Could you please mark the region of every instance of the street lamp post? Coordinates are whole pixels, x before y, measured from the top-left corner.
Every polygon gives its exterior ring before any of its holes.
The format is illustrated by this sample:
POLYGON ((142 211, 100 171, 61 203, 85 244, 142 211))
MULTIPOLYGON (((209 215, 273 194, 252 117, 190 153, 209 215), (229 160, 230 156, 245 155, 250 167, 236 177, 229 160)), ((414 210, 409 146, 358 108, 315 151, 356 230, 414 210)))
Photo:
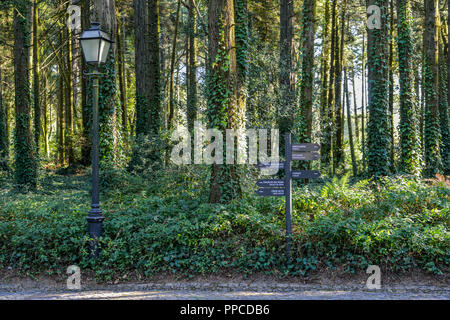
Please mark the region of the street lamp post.
POLYGON ((86 62, 93 65, 94 69, 92 73, 87 74, 93 77, 93 114, 92 137, 92 202, 91 209, 87 218, 89 234, 93 240, 90 243, 90 256, 95 259, 99 254, 98 241, 102 234, 102 225, 104 217, 100 209, 99 192, 99 108, 98 104, 99 94, 99 78, 100 74, 97 69, 101 63, 105 63, 111 43, 109 36, 105 32, 101 31, 98 23, 93 22, 89 30, 84 31, 80 37, 80 41, 86 62))

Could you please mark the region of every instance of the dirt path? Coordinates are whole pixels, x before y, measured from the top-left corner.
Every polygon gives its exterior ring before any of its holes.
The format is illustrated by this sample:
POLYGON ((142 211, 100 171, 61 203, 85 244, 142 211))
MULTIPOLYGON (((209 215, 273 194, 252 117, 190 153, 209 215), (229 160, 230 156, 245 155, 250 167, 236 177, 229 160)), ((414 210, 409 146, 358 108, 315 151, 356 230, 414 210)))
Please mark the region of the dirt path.
POLYGON ((349 300, 360 299, 368 300, 379 299, 427 299, 450 300, 450 288, 445 286, 415 285, 411 286, 399 285, 381 287, 381 290, 368 289, 364 286, 349 285, 345 286, 340 285, 330 286, 303 284, 266 283, 258 282, 249 284, 241 283, 219 283, 175 282, 163 284, 154 283, 117 285, 107 285, 73 291, 62 288, 30 288, 26 289, 8 285, 0 286, 0 300, 35 299, 41 300, 62 299, 68 300, 77 299, 138 299, 151 300, 155 299, 182 300, 194 300, 249 299, 275 300, 344 299, 349 300))
POLYGON ((84 273, 81 279, 81 290, 67 290, 67 276, 62 275, 50 277, 41 276, 35 279, 25 278, 12 274, 0 273, 0 300, 31 299, 144 299, 196 300, 247 299, 279 300, 334 299, 429 299, 450 300, 450 274, 435 276, 417 272, 400 275, 385 273, 382 279, 381 289, 367 289, 366 284, 368 275, 363 272, 352 275, 345 274, 339 271, 332 272, 323 272, 307 277, 284 278, 262 275, 253 275, 247 278, 237 274, 198 276, 188 279, 172 274, 158 274, 149 279, 135 279, 123 277, 108 284, 95 282, 92 277, 84 273))

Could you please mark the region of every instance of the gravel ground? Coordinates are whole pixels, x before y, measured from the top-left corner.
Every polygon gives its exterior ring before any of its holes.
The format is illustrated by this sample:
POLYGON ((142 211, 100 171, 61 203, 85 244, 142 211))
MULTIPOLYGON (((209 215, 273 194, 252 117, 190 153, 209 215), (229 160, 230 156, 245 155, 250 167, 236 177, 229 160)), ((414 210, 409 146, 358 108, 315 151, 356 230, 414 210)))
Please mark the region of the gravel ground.
POLYGON ((363 285, 338 285, 328 286, 320 285, 275 283, 259 282, 250 284, 237 282, 233 283, 174 282, 162 284, 158 283, 115 285, 98 286, 75 291, 62 288, 47 287, 31 288, 25 288, 15 285, 0 285, 0 300, 84 300, 99 299, 104 300, 115 299, 138 300, 220 300, 225 299, 238 300, 242 299, 249 300, 255 299, 268 300, 333 300, 340 299, 349 300, 362 299, 367 300, 404 299, 408 300, 415 299, 450 300, 450 288, 446 286, 414 285, 395 285, 385 286, 378 290, 369 290, 363 285))

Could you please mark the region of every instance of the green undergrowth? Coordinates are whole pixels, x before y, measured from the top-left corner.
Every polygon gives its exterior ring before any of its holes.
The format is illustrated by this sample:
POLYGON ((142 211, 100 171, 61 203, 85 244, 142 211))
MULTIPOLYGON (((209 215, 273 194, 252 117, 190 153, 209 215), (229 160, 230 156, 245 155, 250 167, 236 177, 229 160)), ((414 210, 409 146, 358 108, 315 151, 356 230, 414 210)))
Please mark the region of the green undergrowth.
POLYGON ((207 171, 185 168, 154 174, 151 180, 121 172, 104 172, 104 191, 101 196, 101 206, 105 216, 101 255, 97 261, 89 260, 87 246, 88 242, 86 216, 90 208, 90 178, 88 174, 79 176, 64 176, 48 173, 41 178, 38 191, 24 194, 15 192, 11 180, 0 175, 0 269, 11 268, 25 274, 62 274, 72 263, 93 271, 98 280, 110 280, 131 271, 147 276, 162 272, 172 272, 188 276, 233 271, 247 275, 259 272, 283 276, 308 275, 318 269, 343 267, 346 272, 353 273, 375 263, 396 273, 419 269, 436 274, 448 273, 450 257, 449 208, 450 188, 441 182, 427 183, 404 177, 385 179, 376 188, 366 180, 349 182, 346 177, 295 188, 293 200, 293 221, 292 258, 288 263, 285 258, 285 216, 283 199, 272 197, 259 198, 251 191, 242 199, 223 205, 207 205, 207 171))

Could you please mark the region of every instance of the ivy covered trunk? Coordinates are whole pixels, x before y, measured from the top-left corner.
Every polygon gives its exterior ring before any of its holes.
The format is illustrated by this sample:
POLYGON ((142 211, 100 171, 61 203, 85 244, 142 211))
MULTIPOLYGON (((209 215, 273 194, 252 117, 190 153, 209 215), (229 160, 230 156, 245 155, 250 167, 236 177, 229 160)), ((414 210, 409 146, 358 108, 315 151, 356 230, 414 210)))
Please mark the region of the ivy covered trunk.
POLYGON ((389 156, 390 170, 393 174, 395 171, 395 159, 394 128, 394 64, 393 66, 394 58, 394 1, 390 0, 389 5, 389 59, 388 66, 389 88, 389 101, 388 99, 389 107, 389 122, 390 144, 390 154, 389 156))
POLYGON ((327 130, 329 126, 328 109, 328 90, 329 68, 330 42, 330 2, 325 0, 325 10, 324 17, 322 25, 323 31, 322 41, 323 41, 322 53, 321 68, 320 72, 321 76, 320 110, 321 138, 320 142, 322 147, 320 164, 323 169, 327 167, 330 161, 330 150, 326 147, 328 146, 327 139, 327 130))
POLYGON ((65 135, 64 139, 65 143, 66 156, 66 160, 69 167, 74 164, 74 152, 73 143, 72 139, 74 131, 73 110, 74 110, 73 87, 73 76, 72 59, 71 36, 72 34, 69 29, 65 26, 63 33, 64 38, 63 42, 64 44, 64 48, 63 52, 65 59, 64 63, 65 75, 65 86, 64 93, 65 109, 64 116, 65 129, 64 131, 65 135))
MULTIPOLYGON (((244 124, 245 109, 242 109, 237 102, 237 69, 235 39, 234 5, 232 0, 211 0, 209 3, 209 42, 208 101, 207 118, 209 123, 209 127, 220 130, 225 139, 225 129, 235 129, 242 128, 244 124)), ((237 165, 233 164, 223 164, 213 163, 211 172, 209 202, 211 203, 226 202, 241 195, 241 189, 239 171, 237 165)), ((226 150, 225 144, 223 149, 226 150)))
POLYGON ((7 120, 6 104, 3 103, 3 94, 2 71, 0 65, 0 171, 4 171, 8 170, 9 145, 8 140, 7 124, 8 118, 7 120))
POLYGON ((341 27, 340 35, 337 27, 335 30, 336 34, 336 58, 335 75, 336 75, 334 92, 335 91, 334 125, 333 154, 333 173, 336 173, 336 170, 344 164, 343 135, 344 124, 343 119, 343 107, 341 101, 343 95, 341 95, 342 79, 342 70, 344 50, 345 36, 346 9, 347 5, 347 0, 344 0, 342 4, 341 27))
POLYGON ((235 8, 234 6, 236 23, 235 32, 236 52, 237 74, 237 101, 239 110, 246 110, 247 81, 247 58, 249 30, 248 29, 248 4, 247 0, 234 0, 235 8))
POLYGON ((302 142, 310 142, 312 134, 312 117, 313 95, 313 83, 314 73, 313 69, 314 59, 314 50, 315 18, 316 0, 305 0, 302 9, 302 33, 301 48, 302 62, 301 73, 300 96, 300 116, 297 125, 299 130, 297 139, 302 142))
POLYGON ((39 5, 37 0, 33 0, 33 5, 32 31, 33 47, 32 53, 33 61, 32 69, 33 73, 33 98, 34 120, 34 141, 36 148, 36 152, 38 156, 39 153, 39 141, 41 128, 40 127, 41 110, 40 105, 40 78, 39 71, 40 47, 38 41, 38 18, 39 11, 38 7, 39 5))
POLYGON ((425 19, 424 42, 424 52, 425 56, 424 63, 424 78, 425 109, 424 130, 425 176, 431 177, 440 172, 442 166, 440 152, 440 132, 439 109, 438 82, 438 35, 437 31, 438 11, 438 0, 427 0, 425 3, 425 19))
MULTIPOLYGON (((100 77, 99 100, 100 152, 100 165, 103 167, 108 167, 116 165, 119 159, 119 155, 120 131, 117 127, 117 112, 118 106, 116 78, 116 44, 112 43, 106 63, 100 66, 99 71, 102 75, 100 77)), ((108 33, 111 39, 115 39, 115 33, 117 29, 116 25, 115 4, 115 0, 93 0, 92 20, 100 23, 101 29, 108 33)))
POLYGON ((400 119, 399 128, 401 156, 399 158, 399 167, 400 171, 412 174, 418 174, 420 166, 419 160, 420 156, 419 132, 417 132, 418 122, 416 111, 417 110, 416 103, 413 92, 413 73, 412 58, 413 48, 411 23, 410 0, 397 0, 398 34, 397 40, 399 64, 400 102, 400 119))
MULTIPOLYGON (((294 37, 294 30, 293 26, 294 12, 293 1, 289 0, 281 0, 280 3, 280 95, 281 93, 278 118, 278 123, 280 132, 280 136, 284 136, 285 132, 291 132, 293 124, 295 111, 295 100, 296 96, 295 91, 295 77, 294 68, 295 64, 294 57, 295 52, 293 39, 294 37)), ((281 139, 280 144, 280 149, 284 151, 284 139, 281 139)))
POLYGON ((189 132, 193 133, 194 127, 194 122, 197 117, 197 79, 196 75, 197 71, 197 18, 196 11, 194 7, 194 0, 189 0, 188 17, 188 52, 187 75, 188 79, 187 96, 187 120, 189 132))
MULTIPOLYGON (((82 70, 81 82, 82 125, 83 125, 82 133, 81 160, 81 164, 88 166, 91 162, 91 141, 92 107, 92 89, 90 77, 84 75, 89 72, 89 66, 85 61, 81 46, 79 48, 79 54, 81 58, 81 72, 82 70)), ((90 26, 90 6, 91 0, 85 0, 81 2, 81 26, 82 30, 87 30, 90 26)))
POLYGON ((327 107, 328 108, 327 115, 327 120, 323 137, 321 152, 323 155, 321 160, 324 167, 328 167, 331 174, 332 148, 334 116, 335 96, 335 89, 334 85, 336 74, 336 67, 335 63, 336 59, 336 47, 337 39, 336 35, 337 25, 337 0, 333 0, 331 18, 332 16, 331 35, 331 45, 330 68, 329 74, 330 78, 328 90, 327 107))
MULTIPOLYGON (((149 115, 148 119, 149 133, 155 136, 159 134, 161 126, 161 112, 160 75, 160 33, 159 10, 159 0, 148 0, 148 6, 149 40, 149 68, 148 72, 149 86, 149 115)), ((154 156, 158 159, 158 154, 154 156)))
POLYGON ((37 185, 37 179, 36 156, 32 131, 31 126, 31 107, 30 84, 29 73, 30 67, 29 63, 30 33, 31 3, 27 0, 21 0, 16 3, 14 14, 14 64, 15 86, 15 111, 16 117, 15 140, 15 175, 16 183, 20 186, 27 186, 34 189, 37 185))
POLYGON ((381 28, 368 29, 368 100, 369 119, 367 127, 367 148, 368 170, 369 175, 375 178, 389 174, 389 147, 390 143, 388 107, 388 55, 387 12, 387 0, 368 0, 368 6, 376 5, 380 8, 381 12, 372 12, 372 14, 378 14, 380 21, 381 28))
POLYGON ((136 76, 135 81, 136 93, 135 91, 136 99, 136 137, 143 135, 147 135, 149 132, 148 120, 149 114, 148 73, 148 41, 146 36, 147 34, 147 5, 145 0, 134 0, 133 3, 134 13, 135 55, 135 68, 136 76))
POLYGON ((446 24, 442 24, 440 30, 441 40, 439 46, 439 112, 440 122, 441 144, 441 148, 442 168, 445 175, 450 174, 450 143, 448 115, 448 72, 447 68, 448 50, 448 35, 443 31, 447 28, 446 24))

